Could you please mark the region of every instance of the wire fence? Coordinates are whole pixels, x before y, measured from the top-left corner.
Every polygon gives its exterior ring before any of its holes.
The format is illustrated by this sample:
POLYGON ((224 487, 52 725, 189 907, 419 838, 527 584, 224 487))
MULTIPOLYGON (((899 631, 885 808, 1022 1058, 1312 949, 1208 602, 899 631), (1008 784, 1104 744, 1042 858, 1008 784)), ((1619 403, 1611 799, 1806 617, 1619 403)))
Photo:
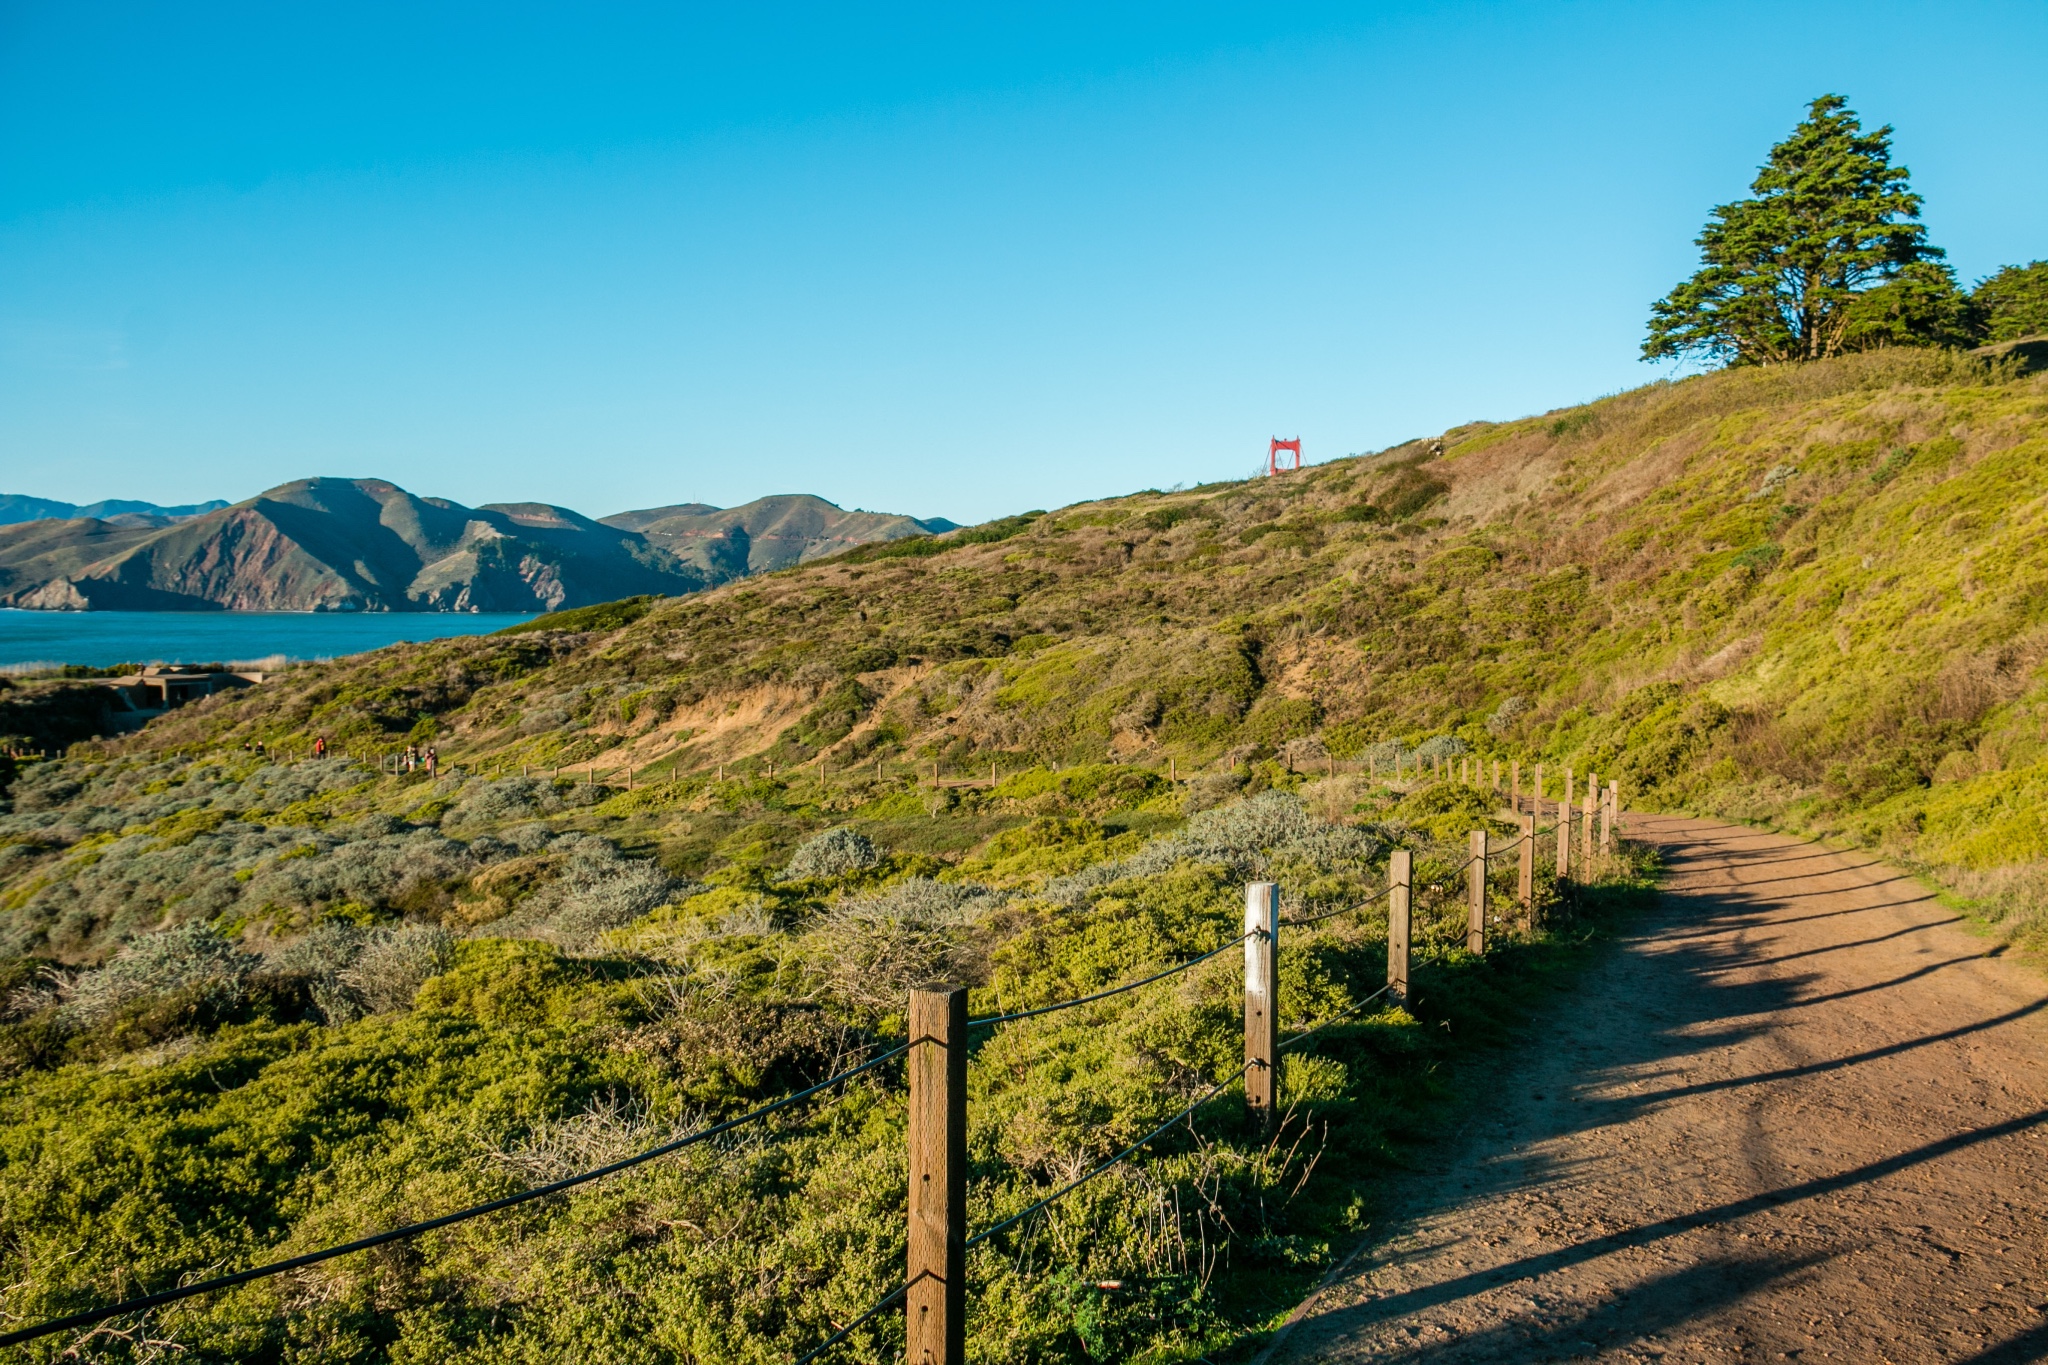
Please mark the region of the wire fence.
POLYGON ((1050 1014, 1124 994, 1161 980, 1183 973, 1222 954, 1256 936, 1261 931, 1249 931, 1238 938, 1196 958, 1147 977, 1085 996, 1058 1003, 997 1016, 988 1016, 967 1021, 970 1028, 997 1025, 1050 1014))
MULTIPOLYGON (((0 1346, 15 1345, 225 1290, 395 1242, 558 1194, 708 1141, 792 1107, 879 1068, 911 1051, 909 1042, 885 1050, 862 1063, 749 1112, 616 1161, 580 1173, 464 1209, 288 1259, 74 1313, 0 1335, 0 1346)), ((1197 1097, 1126 1147, 1027 1207, 966 1239, 965 1248, 972 1249, 1035 1215, 1122 1163, 1238 1083, 1260 1062, 1250 1059, 1239 1070, 1212 1083, 1197 1097)), ((1253 928, 1222 945, 1189 960, 1129 982, 1057 1003, 965 1021, 970 1029, 991 1027, 1043 1016, 1118 997, 1190 971, 1267 932, 1253 928)), ((795 1365, 808 1365, 907 1297, 909 1282, 896 1287, 831 1336, 796 1359, 795 1365)), ((1296 1047, 1341 1022, 1355 1017, 1397 988, 1395 980, 1277 1046, 1280 1053, 1296 1047)), ((1436 890, 1471 867, 1519 852, 1525 842, 1560 828, 1555 824, 1519 837, 1505 849, 1470 857, 1423 888, 1410 881, 1407 888, 1436 890)), ((1368 909, 1402 887, 1393 883, 1363 901, 1319 914, 1276 922, 1289 927, 1305 927, 1368 909)))
POLYGON ((1315 915, 1278 921, 1284 927, 1305 927, 1369 908, 1380 900, 1389 896, 1396 888, 1390 885, 1362 902, 1315 915))
POLYGON ((1335 1024, 1356 1016, 1375 1001, 1390 994, 1394 988, 1393 983, 1389 983, 1331 1017, 1280 1044, 1280 1051, 1285 1051, 1298 1045, 1335 1024))
POLYGON ((117 1316, 135 1313, 227 1289, 402 1240, 569 1190, 704 1142, 788 1108, 872 1070, 910 1051, 907 1043, 884 1052, 848 1070, 740 1116, 600 1167, 465 1209, 303 1255, 191 1284, 164 1290, 0 1334, 0 1347, 91 1326, 117 1316))
POLYGON ((1197 1111, 1238 1081, 1251 1069, 1252 1063, 1248 1062, 1233 1074, 1215 1083, 1197 1099, 1116 1154, 1025 1209, 968 1238, 964 1246, 969 1250, 1004 1230, 1021 1222, 1128 1159, 1142 1147, 1197 1111))
POLYGON ((900 1284, 845 1326, 795 1360, 794 1365, 806 1365, 819 1358, 844 1341, 857 1329, 879 1316, 905 1297, 910 1286, 906 1282, 900 1284))

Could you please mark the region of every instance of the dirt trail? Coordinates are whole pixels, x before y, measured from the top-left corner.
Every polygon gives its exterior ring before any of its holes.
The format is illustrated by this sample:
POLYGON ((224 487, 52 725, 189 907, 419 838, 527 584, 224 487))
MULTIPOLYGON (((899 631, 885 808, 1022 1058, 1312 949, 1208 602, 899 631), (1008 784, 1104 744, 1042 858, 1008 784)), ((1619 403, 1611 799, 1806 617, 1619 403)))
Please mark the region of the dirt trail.
POLYGON ((1662 904, 1503 1074, 1497 1103, 1442 1149, 1443 1168, 1414 1176, 1391 1218, 1337 1281, 1306 1305, 1273 1362, 1436 1362, 1829 1360, 2004 1365, 2048 1359, 2048 984, 1966 930, 1918 884, 1866 859, 1710 821, 1635 816, 1629 832, 1664 846, 1671 870, 1662 904))

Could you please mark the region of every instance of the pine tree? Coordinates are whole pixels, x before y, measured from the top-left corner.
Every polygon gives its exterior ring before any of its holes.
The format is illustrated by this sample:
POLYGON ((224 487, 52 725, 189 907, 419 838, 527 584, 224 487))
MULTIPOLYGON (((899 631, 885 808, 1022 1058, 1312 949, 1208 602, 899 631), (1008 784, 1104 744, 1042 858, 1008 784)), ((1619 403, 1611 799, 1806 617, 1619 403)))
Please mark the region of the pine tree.
POLYGON ((1953 269, 1942 261, 1924 260, 1906 266, 1891 280, 1854 295, 1846 307, 1841 350, 1856 351, 1891 345, 1929 345, 1965 349, 1979 343, 1983 330, 1981 309, 1958 285, 1953 269))
POLYGON ((2048 333, 2048 261, 2036 261, 2024 266, 2007 266, 1978 284, 1971 297, 1983 315, 1987 337, 1992 341, 2006 341, 2048 333))
POLYGON ((1858 309, 1859 295, 1899 279, 1911 267, 1940 260, 1943 253, 1927 244, 1920 197, 1908 188, 1908 170, 1891 162, 1890 125, 1867 134, 1842 97, 1827 94, 1812 102, 1808 116, 1771 154, 1751 185, 1755 197, 1716 207, 1698 239, 1703 267, 1653 307, 1644 359, 1696 355, 1726 364, 1766 364, 1823 358, 1863 345, 1938 340, 1917 330, 1925 317, 1944 317, 1955 311, 1940 293, 1942 281, 1963 301, 1946 269, 1913 271, 1913 289, 1896 291, 1888 311, 1877 299, 1858 309))

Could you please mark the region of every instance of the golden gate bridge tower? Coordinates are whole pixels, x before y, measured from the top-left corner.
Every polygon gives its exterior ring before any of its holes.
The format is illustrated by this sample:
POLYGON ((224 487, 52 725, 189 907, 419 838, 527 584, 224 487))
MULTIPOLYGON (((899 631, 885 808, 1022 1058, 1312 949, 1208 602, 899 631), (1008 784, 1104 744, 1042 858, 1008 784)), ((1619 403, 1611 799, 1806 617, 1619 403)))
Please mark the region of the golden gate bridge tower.
POLYGON ((1282 451, 1292 452, 1293 460, 1290 469, 1299 470, 1302 466, 1301 441, 1299 437, 1284 440, 1275 436, 1271 441, 1269 452, 1269 476, 1277 475, 1282 470, 1278 459, 1282 451))

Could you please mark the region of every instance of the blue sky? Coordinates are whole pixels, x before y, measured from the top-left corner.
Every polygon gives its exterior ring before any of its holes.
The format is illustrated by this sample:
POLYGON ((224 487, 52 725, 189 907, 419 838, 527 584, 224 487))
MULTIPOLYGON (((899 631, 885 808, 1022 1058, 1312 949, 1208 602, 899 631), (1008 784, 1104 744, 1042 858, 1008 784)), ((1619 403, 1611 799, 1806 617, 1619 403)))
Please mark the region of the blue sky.
POLYGON ((1891 122, 1938 243, 1967 280, 2048 253, 2048 5, 1525 4, 1290 6, 346 6, 0 3, 0 490, 71 499, 241 497, 305 474, 372 475, 463 502, 547 500, 590 512, 811 490, 843 504, 966 519, 1250 472, 1271 435, 1301 436, 1312 461, 1590 398, 1670 373, 1635 360, 1648 304, 1692 269, 1694 236, 1711 205, 1735 197, 1816 93, 1843 92, 1870 125, 1891 122))

